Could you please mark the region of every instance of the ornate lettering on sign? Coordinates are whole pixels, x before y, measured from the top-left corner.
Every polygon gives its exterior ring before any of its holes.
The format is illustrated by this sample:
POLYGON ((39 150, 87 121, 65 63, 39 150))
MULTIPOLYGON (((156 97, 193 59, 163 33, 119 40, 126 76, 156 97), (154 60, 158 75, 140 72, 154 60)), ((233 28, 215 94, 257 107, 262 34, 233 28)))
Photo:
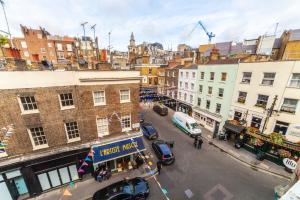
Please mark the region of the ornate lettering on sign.
POLYGON ((120 152, 120 147, 118 146, 114 147, 113 147, 106 149, 101 150, 100 153, 101 156, 105 156, 111 154, 120 152))

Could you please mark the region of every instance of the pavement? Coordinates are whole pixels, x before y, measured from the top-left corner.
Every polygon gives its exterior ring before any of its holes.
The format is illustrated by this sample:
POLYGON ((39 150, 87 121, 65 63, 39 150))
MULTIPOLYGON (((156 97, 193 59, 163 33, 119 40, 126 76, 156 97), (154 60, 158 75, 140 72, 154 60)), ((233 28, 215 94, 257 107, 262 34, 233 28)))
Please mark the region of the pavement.
MULTIPOLYGON (((66 185, 63 187, 57 188, 30 199, 33 200, 87 200, 92 199, 93 194, 100 189, 105 187, 111 184, 122 180, 126 178, 143 177, 149 180, 153 176, 157 174, 156 163, 153 158, 155 157, 148 151, 145 151, 145 159, 148 164, 144 164, 137 169, 129 170, 115 174, 113 174, 111 178, 107 180, 100 182, 95 181, 93 177, 88 174, 84 179, 78 181, 73 184, 66 185)), ((155 188, 153 189, 159 190, 159 188, 155 188)), ((152 179, 151 183, 154 181, 152 179)), ((152 196, 150 194, 149 198, 152 196)))
MULTIPOLYGON (((283 166, 277 165, 277 164, 267 160, 259 161, 256 159, 256 155, 242 148, 240 149, 236 149, 232 143, 228 141, 220 140, 216 138, 214 140, 212 137, 213 133, 203 127, 201 127, 202 133, 203 138, 205 139, 212 145, 236 159, 252 168, 269 173, 273 175, 288 179, 292 178, 291 177, 291 173, 287 172, 284 168, 283 166)), ((170 109, 169 110, 169 115, 173 115, 174 111, 170 109)))

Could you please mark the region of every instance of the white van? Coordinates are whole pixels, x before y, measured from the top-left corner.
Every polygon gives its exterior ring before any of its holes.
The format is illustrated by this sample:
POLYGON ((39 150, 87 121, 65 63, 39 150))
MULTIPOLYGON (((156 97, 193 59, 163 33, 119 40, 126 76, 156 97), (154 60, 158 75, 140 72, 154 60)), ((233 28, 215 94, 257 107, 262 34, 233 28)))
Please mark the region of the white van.
POLYGON ((201 133, 201 130, 195 119, 184 113, 180 112, 175 112, 172 118, 172 122, 173 122, 175 126, 182 130, 184 132, 188 134, 193 137, 193 136, 202 134, 201 133))

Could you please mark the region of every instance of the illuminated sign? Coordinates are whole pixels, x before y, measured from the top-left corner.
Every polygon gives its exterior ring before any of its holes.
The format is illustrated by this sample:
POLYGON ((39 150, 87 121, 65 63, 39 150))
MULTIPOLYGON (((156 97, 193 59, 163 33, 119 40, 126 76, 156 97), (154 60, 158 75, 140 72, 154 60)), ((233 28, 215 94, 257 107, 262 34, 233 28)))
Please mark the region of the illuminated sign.
POLYGON ((139 150, 144 150, 145 148, 142 137, 136 137, 138 138, 128 139, 124 140, 113 143, 107 144, 100 146, 93 146, 92 148, 94 152, 94 156, 93 160, 94 164, 97 163, 103 162, 107 160, 110 160, 115 158, 124 156, 137 152, 137 148, 139 150))

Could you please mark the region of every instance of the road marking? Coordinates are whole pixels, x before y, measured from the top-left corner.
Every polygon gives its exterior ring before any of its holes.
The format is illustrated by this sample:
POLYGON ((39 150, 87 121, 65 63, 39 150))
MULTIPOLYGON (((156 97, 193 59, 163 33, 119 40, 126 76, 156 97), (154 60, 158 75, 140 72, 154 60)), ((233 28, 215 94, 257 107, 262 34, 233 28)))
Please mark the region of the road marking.
POLYGON ((215 186, 210 190, 206 193, 205 193, 203 197, 204 197, 204 200, 230 200, 235 196, 229 192, 223 185, 219 184, 218 184, 215 186))
POLYGON ((193 192, 189 189, 185 190, 185 192, 186 196, 190 199, 194 196, 193 192))

